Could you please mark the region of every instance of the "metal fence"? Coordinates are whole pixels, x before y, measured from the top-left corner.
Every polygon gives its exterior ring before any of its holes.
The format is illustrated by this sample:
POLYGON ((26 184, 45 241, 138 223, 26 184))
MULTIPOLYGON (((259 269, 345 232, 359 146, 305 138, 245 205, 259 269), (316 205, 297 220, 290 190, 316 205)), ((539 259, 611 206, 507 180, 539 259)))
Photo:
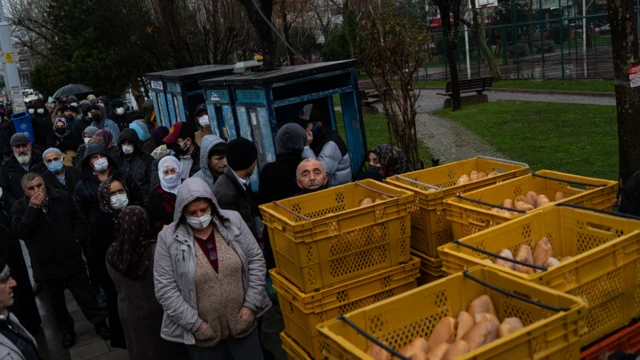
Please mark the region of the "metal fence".
MULTIPOLYGON (((503 79, 613 79, 613 66, 611 46, 611 34, 606 6, 602 0, 511 0, 510 5, 491 8, 480 9, 480 17, 485 19, 486 26, 482 29, 483 36, 493 56, 503 79)), ((465 31, 461 29, 457 50, 457 61, 460 78, 490 76, 490 70, 483 60, 475 42, 473 35, 469 28, 465 41, 465 31), (469 55, 467 59, 467 47, 469 55)), ((418 75, 418 80, 449 80, 449 68, 446 58, 446 48, 442 34, 431 22, 432 42, 427 54, 428 62, 418 75)), ((635 17, 640 19, 640 0, 628 0, 636 2, 635 17)))

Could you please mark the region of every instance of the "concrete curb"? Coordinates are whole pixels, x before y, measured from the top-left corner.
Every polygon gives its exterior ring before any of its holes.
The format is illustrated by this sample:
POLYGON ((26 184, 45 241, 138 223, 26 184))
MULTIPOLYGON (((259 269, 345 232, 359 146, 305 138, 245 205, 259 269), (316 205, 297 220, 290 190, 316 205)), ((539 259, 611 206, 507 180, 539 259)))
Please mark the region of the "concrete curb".
MULTIPOLYGON (((561 95, 581 96, 602 97, 615 97, 615 93, 599 92, 591 92, 569 91, 543 90, 520 89, 502 88, 491 88, 484 92, 496 92, 519 93, 526 94, 561 95)), ((444 90, 440 87, 418 87, 415 89, 430 90, 444 90)))

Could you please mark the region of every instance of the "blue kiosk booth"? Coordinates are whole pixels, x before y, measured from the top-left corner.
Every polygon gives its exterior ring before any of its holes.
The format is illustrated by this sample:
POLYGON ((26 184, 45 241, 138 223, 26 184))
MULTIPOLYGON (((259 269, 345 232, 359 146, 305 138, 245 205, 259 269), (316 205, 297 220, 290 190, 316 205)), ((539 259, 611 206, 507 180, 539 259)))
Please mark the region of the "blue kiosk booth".
POLYGON ((192 117, 197 106, 205 102, 205 99, 201 88, 198 83, 199 81, 232 74, 234 67, 233 65, 208 65, 151 73, 147 74, 150 83, 151 97, 153 100, 158 124, 169 127, 173 124, 180 121, 191 122, 197 128, 197 122, 192 117))
MULTIPOLYGON (((312 103, 324 110, 324 117, 329 120, 334 129, 343 128, 352 163, 352 171, 354 175, 358 173, 363 163, 366 141, 360 99, 357 82, 356 60, 347 60, 285 67, 270 70, 248 69, 243 73, 203 80, 198 82, 206 96, 211 122, 217 122, 221 129, 221 137, 231 140, 239 136, 252 140, 258 148, 258 171, 267 163, 275 161, 275 135, 282 125, 297 120, 303 106, 312 103), (342 113, 340 124, 334 110, 333 95, 339 95, 342 113)), ((251 186, 257 191, 258 181, 257 170, 252 177, 251 186)))

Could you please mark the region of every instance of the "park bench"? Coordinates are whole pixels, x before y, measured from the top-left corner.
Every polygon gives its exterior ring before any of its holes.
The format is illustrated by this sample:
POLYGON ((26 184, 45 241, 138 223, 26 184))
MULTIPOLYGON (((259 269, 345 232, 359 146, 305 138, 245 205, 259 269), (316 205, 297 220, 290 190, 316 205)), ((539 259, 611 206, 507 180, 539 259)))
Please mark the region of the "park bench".
POLYGON ((367 106, 379 101, 380 101, 380 97, 374 85, 374 82, 370 79, 364 79, 358 81, 358 86, 361 99, 363 105, 367 106))
MULTIPOLYGON (((480 95, 488 88, 492 86, 493 77, 483 77, 481 78, 476 78, 460 80, 459 81, 460 94, 465 93, 475 92, 480 95)), ((443 93, 438 93, 438 95, 447 96, 451 97, 453 93, 452 90, 452 84, 449 80, 446 85, 445 92, 443 93)))

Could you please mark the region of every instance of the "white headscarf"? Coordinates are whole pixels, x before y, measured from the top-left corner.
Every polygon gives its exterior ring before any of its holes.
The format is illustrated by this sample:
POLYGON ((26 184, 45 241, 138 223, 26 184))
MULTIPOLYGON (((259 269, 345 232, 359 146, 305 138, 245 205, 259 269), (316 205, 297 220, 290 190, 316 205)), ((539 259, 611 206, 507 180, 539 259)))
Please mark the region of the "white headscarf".
POLYGON ((181 177, 180 173, 181 169, 180 162, 178 159, 173 156, 164 156, 160 161, 158 167, 158 173, 162 189, 167 192, 172 192, 170 193, 176 194, 181 183, 181 177), (174 168, 178 174, 169 179, 164 176, 164 170, 168 168, 174 168))

